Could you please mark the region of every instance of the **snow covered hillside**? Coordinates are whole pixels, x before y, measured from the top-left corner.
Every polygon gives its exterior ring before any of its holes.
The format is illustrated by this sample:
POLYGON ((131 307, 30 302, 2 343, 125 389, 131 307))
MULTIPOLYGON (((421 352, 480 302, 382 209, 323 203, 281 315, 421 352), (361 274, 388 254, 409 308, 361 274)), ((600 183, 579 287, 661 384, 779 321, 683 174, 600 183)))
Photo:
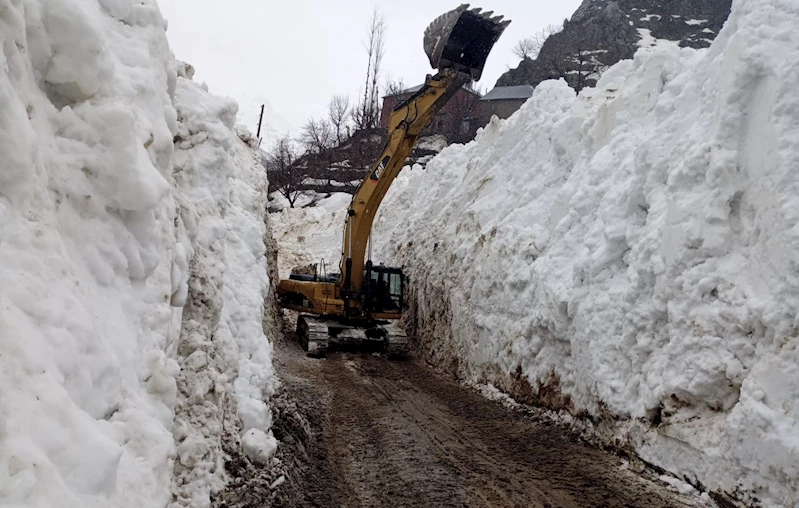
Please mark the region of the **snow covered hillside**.
POLYGON ((407 172, 390 192, 376 226, 376 259, 408 267, 412 281, 410 326, 420 339, 425 356, 471 380, 493 383, 521 398, 599 419, 609 436, 651 462, 708 489, 773 506, 799 505, 799 227, 799 94, 795 91, 799 76, 799 9, 788 0, 735 0, 729 21, 709 50, 680 49, 672 45, 640 50, 634 60, 620 62, 604 75, 597 88, 577 96, 562 82, 544 82, 525 106, 507 121, 492 122, 470 145, 448 147, 422 171, 407 172))
POLYGON ((169 50, 163 19, 154 0, 13 0, 0 5, 0 63, 0 355, 0 504, 11 506, 132 507, 179 505, 208 506, 210 493, 224 483, 220 449, 222 440, 241 442, 245 454, 262 462, 276 444, 269 433, 270 413, 265 403, 272 391, 271 347, 261 328, 265 296, 271 287, 264 255, 266 178, 253 150, 234 131, 236 104, 209 95, 202 87, 178 76, 178 66, 169 50), (214 405, 221 400, 228 412, 225 437, 214 405))

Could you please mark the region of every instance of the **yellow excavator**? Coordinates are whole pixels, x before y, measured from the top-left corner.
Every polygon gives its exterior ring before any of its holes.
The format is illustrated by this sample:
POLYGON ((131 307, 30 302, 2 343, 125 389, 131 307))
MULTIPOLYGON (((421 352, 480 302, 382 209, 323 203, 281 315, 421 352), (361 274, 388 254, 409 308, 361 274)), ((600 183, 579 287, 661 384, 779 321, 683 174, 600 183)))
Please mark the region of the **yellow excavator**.
POLYGON ((375 266, 366 256, 373 220, 388 189, 401 170, 419 135, 460 88, 473 80, 479 81, 489 53, 510 21, 464 4, 433 21, 425 31, 423 46, 433 68, 439 70, 435 76, 428 75, 422 88, 407 100, 397 105, 390 116, 388 141, 379 159, 356 191, 350 204, 344 230, 340 274, 328 276, 292 274, 288 280, 281 280, 278 287, 278 296, 282 307, 298 311, 297 334, 308 355, 316 357, 324 356, 330 346, 343 344, 374 345, 390 357, 399 357, 408 352, 408 339, 397 323, 402 316, 406 279, 401 268, 375 266))

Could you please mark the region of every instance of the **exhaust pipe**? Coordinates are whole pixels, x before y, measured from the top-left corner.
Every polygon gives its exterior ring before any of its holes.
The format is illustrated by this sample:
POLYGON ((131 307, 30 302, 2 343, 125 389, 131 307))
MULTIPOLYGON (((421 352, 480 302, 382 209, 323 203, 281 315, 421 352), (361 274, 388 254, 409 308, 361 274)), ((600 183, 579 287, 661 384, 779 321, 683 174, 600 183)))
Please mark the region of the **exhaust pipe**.
POLYGON ((510 24, 510 20, 502 21, 503 15, 492 17, 493 11, 481 12, 480 8, 469 9, 469 4, 462 4, 457 8, 440 16, 429 25, 424 34, 424 49, 429 58, 432 67, 439 70, 452 69, 469 75, 477 82, 480 78, 489 53, 504 30, 510 24))

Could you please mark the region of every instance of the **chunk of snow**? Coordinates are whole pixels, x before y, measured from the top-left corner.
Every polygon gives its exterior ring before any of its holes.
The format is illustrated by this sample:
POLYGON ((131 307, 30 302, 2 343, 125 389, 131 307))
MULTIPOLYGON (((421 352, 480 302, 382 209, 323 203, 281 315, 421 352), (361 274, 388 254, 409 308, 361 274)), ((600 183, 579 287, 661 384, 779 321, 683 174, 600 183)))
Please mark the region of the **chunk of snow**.
POLYGON ((273 482, 270 486, 270 490, 272 490, 276 488, 284 483, 286 479, 284 475, 281 475, 280 477, 273 482))
POLYGON ((695 488, 691 485, 685 482, 671 476, 666 475, 662 475, 658 477, 662 481, 668 484, 678 491, 679 493, 684 495, 693 494, 698 494, 695 488))
POLYGON ((254 463, 261 464, 268 464, 269 460, 274 454, 277 448, 277 443, 274 437, 269 436, 265 433, 257 429, 249 429, 242 437, 242 445, 246 454, 254 463))
POLYGON ((439 152, 445 148, 448 144, 445 136, 438 134, 434 135, 423 137, 419 139, 416 145, 417 150, 418 149, 430 150, 434 151, 439 152))
POLYGON ((638 28, 637 30, 642 38, 638 42, 639 47, 652 47, 657 45, 658 39, 651 35, 651 30, 642 28, 638 28))

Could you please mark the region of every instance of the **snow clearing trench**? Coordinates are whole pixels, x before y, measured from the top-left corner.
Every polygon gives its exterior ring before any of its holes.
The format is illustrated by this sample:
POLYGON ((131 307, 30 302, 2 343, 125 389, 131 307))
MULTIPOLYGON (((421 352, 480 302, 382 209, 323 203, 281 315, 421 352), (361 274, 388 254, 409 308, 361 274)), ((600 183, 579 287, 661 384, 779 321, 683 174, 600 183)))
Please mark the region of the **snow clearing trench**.
MULTIPOLYGON (((490 125, 473 144, 447 149, 424 170, 407 173, 384 205, 393 218, 379 221, 376 249, 389 264, 405 264, 412 276, 410 327, 418 332, 424 354, 468 380, 490 382, 522 398, 593 417, 645 459, 707 488, 770 504, 796 505, 799 473, 797 338, 797 188, 799 47, 796 5, 785 0, 738 1, 723 32, 707 52, 656 47, 610 69, 598 88, 576 97, 562 84, 546 82, 511 120, 490 125)), ((11 506, 206 506, 225 485, 224 459, 237 454, 262 464, 274 451, 269 402, 275 388, 270 337, 261 329, 276 270, 270 263, 265 176, 248 136, 235 128, 236 105, 209 94, 170 53, 163 19, 153 0, 26 0, 5 2, 0 10, 3 72, 0 76, 0 331, 0 501, 11 506)), ((323 249, 337 263, 339 245, 326 238, 323 249)))
POLYGON ((388 195, 375 228, 375 260, 406 268, 411 278, 410 313, 405 323, 426 357, 471 382, 489 382, 525 400, 598 420, 609 441, 633 450, 645 460, 704 488, 765 505, 796 506, 799 500, 799 340, 797 336, 799 299, 799 95, 794 84, 799 80, 799 15, 795 3, 776 0, 737 0, 724 30, 708 50, 681 49, 671 45, 640 50, 633 61, 623 61, 606 72, 598 86, 577 96, 562 82, 545 82, 511 119, 492 122, 472 144, 448 147, 423 170, 405 171, 388 195))

